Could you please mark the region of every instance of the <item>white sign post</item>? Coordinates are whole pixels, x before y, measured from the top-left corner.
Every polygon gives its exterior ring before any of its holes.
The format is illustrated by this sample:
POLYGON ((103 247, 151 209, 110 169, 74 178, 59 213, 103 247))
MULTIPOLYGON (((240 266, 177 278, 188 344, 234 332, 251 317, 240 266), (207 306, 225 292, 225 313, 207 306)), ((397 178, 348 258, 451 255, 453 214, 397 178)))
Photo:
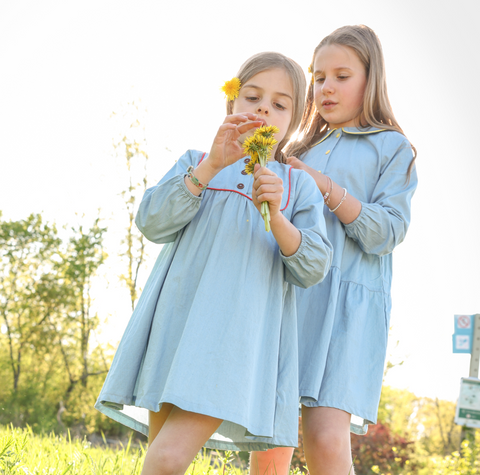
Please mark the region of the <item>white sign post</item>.
POLYGON ((461 378, 460 395, 457 404, 455 418, 455 422, 456 424, 471 428, 480 428, 480 380, 477 378, 461 378))
POLYGON ((471 353, 470 363, 469 378, 462 378, 461 382, 460 395, 457 403, 455 419, 455 423, 462 426, 461 437, 461 442, 467 438, 467 433, 471 433, 471 428, 480 428, 480 380, 478 379, 480 362, 480 314, 476 314, 471 316, 461 315, 455 316, 455 333, 453 336, 453 345, 455 353, 471 353))

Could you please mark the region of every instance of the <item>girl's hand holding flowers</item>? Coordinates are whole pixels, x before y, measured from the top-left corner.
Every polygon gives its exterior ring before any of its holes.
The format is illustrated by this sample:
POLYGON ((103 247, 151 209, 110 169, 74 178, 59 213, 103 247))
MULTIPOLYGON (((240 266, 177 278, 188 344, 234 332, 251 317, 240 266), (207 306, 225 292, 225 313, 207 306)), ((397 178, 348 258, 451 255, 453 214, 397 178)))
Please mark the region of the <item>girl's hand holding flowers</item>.
POLYGON ((273 219, 280 210, 284 188, 282 179, 278 177, 275 173, 266 167, 261 167, 257 162, 254 169, 254 181, 252 191, 252 196, 253 202, 257 209, 261 212, 261 202, 268 202, 270 210, 270 219, 273 219))
MULTIPOLYGON (((250 162, 246 165, 245 170, 248 174, 253 174, 255 169, 257 163, 262 167, 266 167, 271 155, 272 150, 277 143, 274 137, 274 134, 278 133, 279 129, 273 125, 266 125, 257 129, 252 136, 246 138, 243 143, 243 147, 245 154, 250 155, 250 162)), ((266 232, 271 230, 270 223, 271 219, 268 200, 261 201, 261 213, 264 218, 266 232)))

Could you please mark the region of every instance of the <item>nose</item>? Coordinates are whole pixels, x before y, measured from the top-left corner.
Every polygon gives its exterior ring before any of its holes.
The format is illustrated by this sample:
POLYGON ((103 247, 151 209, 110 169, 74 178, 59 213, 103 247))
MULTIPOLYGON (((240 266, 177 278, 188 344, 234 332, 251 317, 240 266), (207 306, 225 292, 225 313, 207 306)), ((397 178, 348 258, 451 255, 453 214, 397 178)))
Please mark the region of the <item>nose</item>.
POLYGON ((266 115, 270 114, 269 113, 269 109, 268 106, 264 101, 263 103, 259 103, 257 106, 257 110, 256 108, 257 113, 262 113, 266 115))
POLYGON ((323 83, 322 86, 322 92, 325 96, 334 92, 332 82, 328 79, 326 78, 323 83))

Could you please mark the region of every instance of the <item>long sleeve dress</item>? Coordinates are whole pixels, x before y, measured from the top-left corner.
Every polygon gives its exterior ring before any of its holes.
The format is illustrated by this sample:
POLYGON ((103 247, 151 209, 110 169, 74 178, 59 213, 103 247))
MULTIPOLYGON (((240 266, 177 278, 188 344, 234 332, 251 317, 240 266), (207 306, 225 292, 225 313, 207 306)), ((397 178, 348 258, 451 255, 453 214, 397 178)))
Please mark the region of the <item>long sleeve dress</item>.
POLYGON ((352 223, 345 225, 325 207, 324 212, 328 236, 335 250, 330 273, 322 283, 308 289, 297 289, 299 345, 299 386, 302 405, 312 407, 321 406, 341 409, 357 417, 352 418, 351 431, 360 434, 365 434, 369 424, 375 423, 381 391, 391 310, 392 252, 404 239, 409 225, 411 200, 417 185, 415 167, 408 179, 407 171, 413 157, 411 145, 401 133, 373 128, 366 129, 344 128, 330 130, 324 138, 301 157, 303 162, 329 176, 361 202, 361 213, 352 223))
POLYGON ((298 378, 297 323, 294 286, 308 287, 321 281, 329 271, 332 256, 332 247, 326 236, 322 197, 312 178, 307 174, 276 162, 269 162, 269 168, 282 178, 284 185, 282 212, 301 232, 301 243, 295 254, 285 258, 272 234, 265 231, 262 217, 251 200, 253 177, 244 173, 244 159, 222 170, 200 196, 193 195, 183 182, 188 165, 197 166, 204 154, 189 150, 157 185, 146 191, 136 217, 137 226, 149 240, 164 245, 124 334, 95 407, 110 417, 144 434, 148 434, 147 410, 157 412, 165 401, 185 410, 218 418, 224 421, 205 446, 214 448, 240 450, 260 450, 278 446, 297 446, 298 378))

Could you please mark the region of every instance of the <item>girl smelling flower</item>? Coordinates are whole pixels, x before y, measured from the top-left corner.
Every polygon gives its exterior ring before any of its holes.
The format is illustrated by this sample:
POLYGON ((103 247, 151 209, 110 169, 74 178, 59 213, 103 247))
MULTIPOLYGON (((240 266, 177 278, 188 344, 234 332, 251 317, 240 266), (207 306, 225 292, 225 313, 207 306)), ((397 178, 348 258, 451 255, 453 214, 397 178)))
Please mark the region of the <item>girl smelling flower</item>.
POLYGON ((142 474, 183 474, 202 446, 221 449, 254 450, 297 445, 298 397, 297 323, 294 286, 309 287, 321 281, 329 271, 333 250, 326 237, 322 197, 313 179, 306 173, 286 166, 282 149, 299 124, 304 106, 305 79, 301 68, 293 61, 278 53, 261 53, 245 61, 237 75, 240 85, 227 103, 228 115, 216 134, 209 154, 188 150, 159 183, 145 192, 136 219, 137 226, 149 240, 164 246, 125 332, 96 405, 105 414, 149 436, 149 445, 142 474), (266 127, 279 143, 264 141, 271 157, 267 167, 256 162, 247 174, 244 167, 256 156, 252 151, 247 158, 241 144, 261 126, 266 127), (265 232, 265 219, 260 212, 263 203, 268 203, 270 232, 265 232))

